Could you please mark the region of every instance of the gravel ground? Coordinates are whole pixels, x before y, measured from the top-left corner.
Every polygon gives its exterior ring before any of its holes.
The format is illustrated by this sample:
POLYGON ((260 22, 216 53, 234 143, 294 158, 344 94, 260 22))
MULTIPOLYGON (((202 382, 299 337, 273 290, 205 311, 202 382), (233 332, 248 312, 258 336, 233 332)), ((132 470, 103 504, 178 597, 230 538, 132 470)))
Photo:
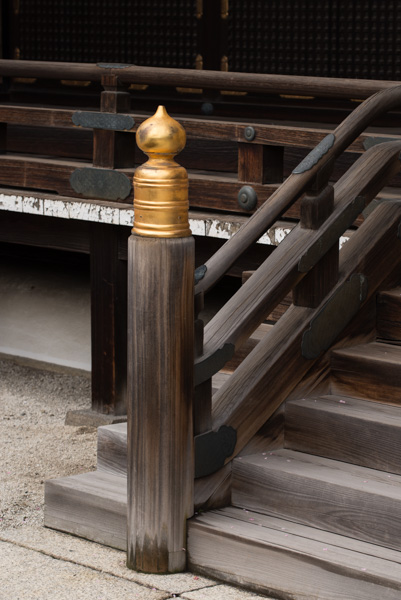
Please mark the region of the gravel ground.
POLYGON ((4 528, 43 524, 44 483, 47 479, 94 470, 96 463, 96 429, 84 427, 67 427, 63 424, 67 409, 90 408, 90 379, 85 376, 73 376, 64 373, 40 370, 20 365, 8 360, 0 360, 0 454, 2 458, 0 476, 1 487, 0 504, 0 531, 4 528))
POLYGON ((0 359, 0 453, 2 460, 0 473, 0 600, 71 600, 134 600, 170 600, 177 598, 188 600, 267 600, 264 597, 190 573, 161 576, 138 573, 125 567, 125 553, 43 527, 44 483, 47 479, 94 470, 96 466, 96 443, 97 433, 96 428, 64 426, 66 411, 90 408, 90 380, 88 376, 74 375, 60 371, 42 370, 0 359))

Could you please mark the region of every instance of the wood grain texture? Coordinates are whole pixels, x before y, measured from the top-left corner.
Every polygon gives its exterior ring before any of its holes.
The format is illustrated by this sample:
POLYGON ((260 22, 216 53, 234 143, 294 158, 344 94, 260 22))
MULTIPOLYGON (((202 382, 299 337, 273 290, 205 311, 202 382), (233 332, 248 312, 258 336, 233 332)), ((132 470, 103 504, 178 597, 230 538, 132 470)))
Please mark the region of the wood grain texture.
POLYGON ((132 235, 129 240, 128 255, 129 272, 128 385, 128 564, 137 570, 152 572, 172 572, 183 570, 186 565, 186 520, 193 512, 193 430, 192 411, 193 389, 194 315, 193 289, 194 281, 194 242, 192 238, 149 238, 132 235))
POLYGON ((401 525, 401 477, 375 470, 288 450, 278 450, 265 456, 259 454, 234 460, 233 468, 232 505, 269 514, 328 531, 397 550, 401 549, 400 535, 401 525))
POLYGON ((239 181, 265 184, 266 183, 281 183, 283 179, 283 171, 284 147, 244 143, 238 143, 238 177, 239 181))
POLYGON ((284 600, 310 600, 315 597, 321 600, 376 600, 382 598, 388 600, 398 600, 401 588, 401 575, 400 556, 398 552, 384 550, 369 544, 292 523, 291 522, 233 508, 227 508, 219 511, 211 511, 194 517, 189 523, 189 566, 192 570, 284 600))
MULTIPOLYGON (((301 173, 292 173, 273 196, 268 204, 262 205, 250 219, 246 227, 235 236, 235 242, 227 243, 223 250, 208 263, 208 272, 198 287, 198 291, 205 291, 215 283, 250 242, 255 241, 290 204, 305 191, 318 172, 340 155, 347 146, 371 123, 374 118, 399 104, 401 93, 401 89, 394 88, 376 95, 362 104, 338 126, 334 132, 334 142, 330 151, 323 155, 312 168, 301 173)), ((365 168, 372 160, 369 171, 363 173, 362 163, 358 160, 342 180, 342 184, 350 188, 362 183, 356 174, 359 170, 362 181, 370 181, 371 187, 377 193, 391 176, 399 172, 396 155, 393 161, 388 156, 384 164, 373 173, 373 166, 380 154, 381 159, 385 158, 385 147, 391 154, 391 148, 395 151, 399 146, 397 141, 396 145, 386 144, 386 147, 382 146, 377 154, 372 147, 365 155, 370 155, 365 164, 365 168)), ((359 193, 368 193, 368 189, 365 185, 359 193)))
POLYGON ((127 423, 118 423, 113 425, 98 427, 97 442, 97 470, 126 477, 127 475, 127 423))
POLYGON ((126 508, 127 504, 126 479, 109 473, 91 472, 89 473, 47 481, 45 485, 45 526, 62 531, 122 550, 126 550, 126 508))
POLYGON ((244 359, 256 346, 266 333, 267 333, 272 329, 273 325, 265 323, 262 323, 253 333, 241 348, 234 354, 233 358, 228 361, 225 365, 222 371, 225 373, 230 373, 234 371, 244 359))
POLYGON ((401 437, 401 411, 399 407, 388 406, 354 398, 337 396, 317 396, 285 402, 285 447, 294 450, 392 473, 401 474, 401 449, 399 441, 401 437))
POLYGON ((401 342, 401 288, 396 288, 396 289, 382 293, 378 296, 377 305, 377 334, 379 338, 395 342, 401 342))
POLYGON ((132 83, 166 85, 177 87, 192 87, 210 89, 268 93, 273 94, 309 95, 321 97, 347 98, 354 97, 363 98, 368 97, 380 90, 387 90, 391 91, 397 88, 398 82, 389 81, 357 80, 303 76, 298 77, 283 75, 244 73, 236 73, 208 70, 202 70, 150 67, 131 65, 123 69, 112 69, 95 64, 60 62, 2 59, 0 65, 0 72, 1 76, 22 77, 37 77, 41 78, 101 81, 104 76, 117 76, 122 83, 132 83))
POLYGON ((399 405, 401 401, 401 373, 400 369, 401 359, 401 347, 392 344, 378 343, 371 343, 349 348, 338 350, 333 353, 331 362, 332 370, 332 382, 331 387, 332 393, 362 398, 399 405))
POLYGON ((336 284, 338 280, 338 274, 339 252, 338 246, 333 246, 319 262, 307 274, 293 290, 293 301, 295 305, 302 306, 317 307, 336 284))
POLYGON ((119 259, 118 254, 120 230, 118 226, 103 224, 91 224, 91 335, 92 377, 92 409, 106 414, 122 415, 127 414, 127 384, 126 380, 127 362, 127 263, 119 259))
MULTIPOLYGON (((302 355, 301 343, 303 334, 309 327, 309 323, 319 310, 292 306, 234 372, 227 383, 213 397, 213 426, 216 431, 222 424, 232 426, 237 432, 237 443, 234 456, 245 446, 260 427, 274 412, 313 366, 313 361, 305 359, 302 355), (281 369, 285 365, 285 378, 281 369)), ((340 264, 340 283, 347 280, 353 272, 363 272, 369 281, 369 288, 367 302, 395 266, 400 263, 400 241, 397 235, 401 205, 381 205, 375 214, 370 216, 364 224, 344 247, 340 264)), ((241 290, 253 280, 253 275, 241 290)))

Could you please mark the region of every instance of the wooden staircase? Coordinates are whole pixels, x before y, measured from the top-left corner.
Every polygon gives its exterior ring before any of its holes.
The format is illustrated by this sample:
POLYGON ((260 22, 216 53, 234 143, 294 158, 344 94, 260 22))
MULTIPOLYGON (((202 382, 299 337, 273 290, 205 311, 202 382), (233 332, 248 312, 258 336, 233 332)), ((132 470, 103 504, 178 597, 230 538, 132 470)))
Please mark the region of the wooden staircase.
MULTIPOLYGON (((401 595, 401 338, 401 288, 379 294, 377 298, 377 341, 334 350, 331 354, 330 377, 325 393, 290 399, 285 406, 284 442, 282 449, 273 449, 266 441, 266 448, 256 454, 238 456, 232 463, 231 505, 196 514, 188 524, 188 566, 192 570, 283 599, 399 599, 401 595)), ((98 471, 46 482, 45 524, 120 549, 126 548, 126 424, 98 428, 98 471)))

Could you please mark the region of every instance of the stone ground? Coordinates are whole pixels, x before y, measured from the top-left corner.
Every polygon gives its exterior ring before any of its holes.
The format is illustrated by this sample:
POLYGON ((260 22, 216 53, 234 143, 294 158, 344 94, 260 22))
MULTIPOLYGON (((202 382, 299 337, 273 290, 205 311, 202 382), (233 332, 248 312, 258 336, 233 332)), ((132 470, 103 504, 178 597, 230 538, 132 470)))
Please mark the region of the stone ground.
POLYGON ((71 409, 90 408, 90 379, 86 376, 57 371, 38 369, 9 360, 0 360, 0 454, 2 458, 0 470, 0 600, 116 600, 131 600, 135 598, 150 600, 169 600, 176 597, 191 600, 263 600, 261 596, 188 573, 164 576, 147 575, 134 572, 125 567, 125 553, 45 528, 43 524, 43 505, 44 483, 47 479, 94 470, 96 463, 96 432, 95 428, 64 426, 65 413, 71 409))

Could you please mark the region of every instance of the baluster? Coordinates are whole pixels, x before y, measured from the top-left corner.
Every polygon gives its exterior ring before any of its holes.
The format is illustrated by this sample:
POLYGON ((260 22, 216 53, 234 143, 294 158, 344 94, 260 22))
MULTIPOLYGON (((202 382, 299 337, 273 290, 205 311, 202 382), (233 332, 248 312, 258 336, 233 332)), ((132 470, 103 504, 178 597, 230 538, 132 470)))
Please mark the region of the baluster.
MULTIPOLYGON (((293 301, 295 305, 316 308, 338 281, 338 272, 339 250, 338 243, 326 253, 293 290, 293 301)), ((310 190, 301 198, 300 215, 300 225, 306 229, 318 229, 333 211, 334 203, 334 187, 327 182, 331 173, 333 164, 329 163, 328 167, 319 172, 316 176, 310 190)))
MULTIPOLYGON (((124 132, 118 131, 99 129, 94 129, 93 134, 93 166, 97 167, 113 169, 118 168, 133 167, 135 163, 135 144, 132 143, 131 135, 124 132)), ((130 108, 130 95, 125 86, 121 84, 116 75, 102 75, 102 83, 104 90, 101 94, 101 102, 100 111, 104 113, 114 113, 129 112, 130 108)))
POLYGON ((149 161, 137 169, 134 178, 134 201, 135 217, 133 231, 128 244, 129 307, 128 342, 128 550, 127 565, 136 570, 157 573, 181 571, 186 568, 186 521, 193 512, 193 424, 192 417, 194 350, 194 242, 188 224, 188 181, 186 171, 172 159, 185 146, 185 132, 179 124, 167 115, 164 107, 159 107, 155 115, 141 124, 137 132, 137 144, 149 157, 149 161))

